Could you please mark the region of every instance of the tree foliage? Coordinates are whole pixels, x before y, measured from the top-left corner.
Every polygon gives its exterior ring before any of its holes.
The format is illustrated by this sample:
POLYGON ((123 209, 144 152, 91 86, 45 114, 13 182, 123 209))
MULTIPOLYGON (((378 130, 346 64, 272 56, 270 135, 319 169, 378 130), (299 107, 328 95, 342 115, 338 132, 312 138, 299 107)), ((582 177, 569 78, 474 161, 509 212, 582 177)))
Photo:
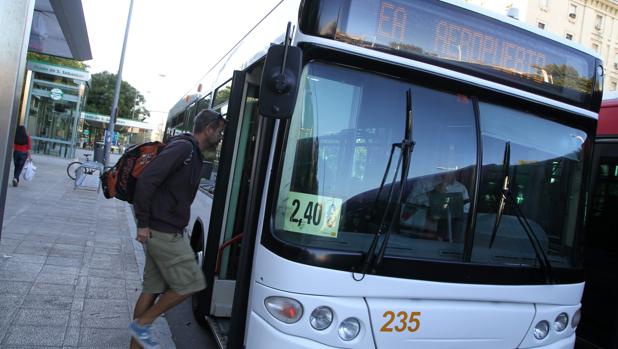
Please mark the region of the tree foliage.
POLYGON ((53 56, 36 53, 32 52, 27 52, 27 59, 47 63, 73 68, 81 69, 82 70, 86 70, 89 66, 81 61, 53 56))
MULTIPOLYGON (((105 71, 91 75, 91 82, 86 105, 84 110, 87 112, 106 115, 111 115, 111 109, 115 90, 116 78, 117 75, 105 71)), ((150 112, 144 107, 145 99, 143 95, 126 81, 122 81, 121 86, 118 104, 118 112, 117 116, 120 118, 142 121, 147 117, 150 116, 150 112)))

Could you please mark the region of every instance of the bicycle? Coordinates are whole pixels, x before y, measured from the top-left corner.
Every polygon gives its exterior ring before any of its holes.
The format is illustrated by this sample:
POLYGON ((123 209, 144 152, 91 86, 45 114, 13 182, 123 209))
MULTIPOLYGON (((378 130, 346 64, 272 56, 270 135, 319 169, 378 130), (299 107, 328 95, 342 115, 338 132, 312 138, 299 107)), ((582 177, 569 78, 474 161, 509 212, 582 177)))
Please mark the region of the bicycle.
MULTIPOLYGON (((67 169, 67 174, 71 180, 75 180, 76 178, 76 172, 80 166, 82 166, 84 163, 80 161, 75 161, 68 164, 67 169)), ((89 175, 94 174, 97 170, 98 169, 94 168, 84 167, 84 173, 89 175)), ((85 164, 91 163, 91 162, 89 158, 92 154, 84 154, 85 160, 86 158, 85 164)))

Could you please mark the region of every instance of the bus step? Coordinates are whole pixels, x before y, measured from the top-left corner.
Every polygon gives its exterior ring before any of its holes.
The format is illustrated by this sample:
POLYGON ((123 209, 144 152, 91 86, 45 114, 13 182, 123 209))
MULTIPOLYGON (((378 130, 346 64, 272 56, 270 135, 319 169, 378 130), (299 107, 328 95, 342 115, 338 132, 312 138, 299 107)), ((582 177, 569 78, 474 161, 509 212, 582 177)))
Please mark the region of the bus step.
POLYGON ((230 318, 224 317, 213 317, 215 316, 209 317, 207 315, 206 319, 209 326, 211 330, 220 349, 225 349, 227 348, 229 328, 230 326, 230 318))

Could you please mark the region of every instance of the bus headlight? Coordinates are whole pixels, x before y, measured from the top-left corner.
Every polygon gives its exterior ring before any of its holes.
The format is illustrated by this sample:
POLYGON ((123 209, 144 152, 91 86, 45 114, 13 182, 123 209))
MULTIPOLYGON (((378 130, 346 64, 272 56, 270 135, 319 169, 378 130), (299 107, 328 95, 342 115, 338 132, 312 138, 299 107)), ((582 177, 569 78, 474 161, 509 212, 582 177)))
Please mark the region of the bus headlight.
POLYGON ((548 321, 543 320, 538 323, 537 324, 534 329, 534 337, 538 340, 542 340, 546 338, 549 333, 549 325, 548 321))
POLYGON ((347 318, 340 324, 338 330, 340 338, 346 341, 350 341, 357 337, 360 332, 360 328, 361 328, 359 320, 355 318, 347 318))
POLYGON ((328 307, 324 306, 321 306, 313 310, 310 317, 310 323, 313 328, 317 330, 323 330, 329 327, 333 320, 333 314, 332 310, 328 307))
POLYGON ((569 319, 568 315, 566 313, 562 313, 557 316, 557 317, 554 322, 554 329, 558 332, 562 332, 567 327, 569 319))
POLYGON ((578 309, 573 316, 573 318, 571 322, 571 327, 575 329, 578 326, 581 319, 581 309, 578 309))
POLYGON ((285 297, 273 296, 265 299, 264 303, 266 308, 271 315, 280 321, 290 324, 297 322, 301 318, 303 313, 303 309, 301 304, 296 300, 285 297))

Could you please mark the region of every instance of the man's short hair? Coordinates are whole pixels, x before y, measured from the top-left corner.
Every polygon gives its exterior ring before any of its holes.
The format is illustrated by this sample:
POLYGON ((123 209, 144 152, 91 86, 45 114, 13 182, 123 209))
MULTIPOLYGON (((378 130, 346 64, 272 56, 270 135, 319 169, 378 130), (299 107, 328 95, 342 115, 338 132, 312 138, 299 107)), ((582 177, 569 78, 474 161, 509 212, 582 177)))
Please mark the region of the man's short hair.
POLYGON ((225 122, 225 120, 221 114, 215 111, 208 109, 206 109, 201 111, 196 115, 193 128, 193 133, 197 134, 203 131, 215 122, 220 120, 225 122))

